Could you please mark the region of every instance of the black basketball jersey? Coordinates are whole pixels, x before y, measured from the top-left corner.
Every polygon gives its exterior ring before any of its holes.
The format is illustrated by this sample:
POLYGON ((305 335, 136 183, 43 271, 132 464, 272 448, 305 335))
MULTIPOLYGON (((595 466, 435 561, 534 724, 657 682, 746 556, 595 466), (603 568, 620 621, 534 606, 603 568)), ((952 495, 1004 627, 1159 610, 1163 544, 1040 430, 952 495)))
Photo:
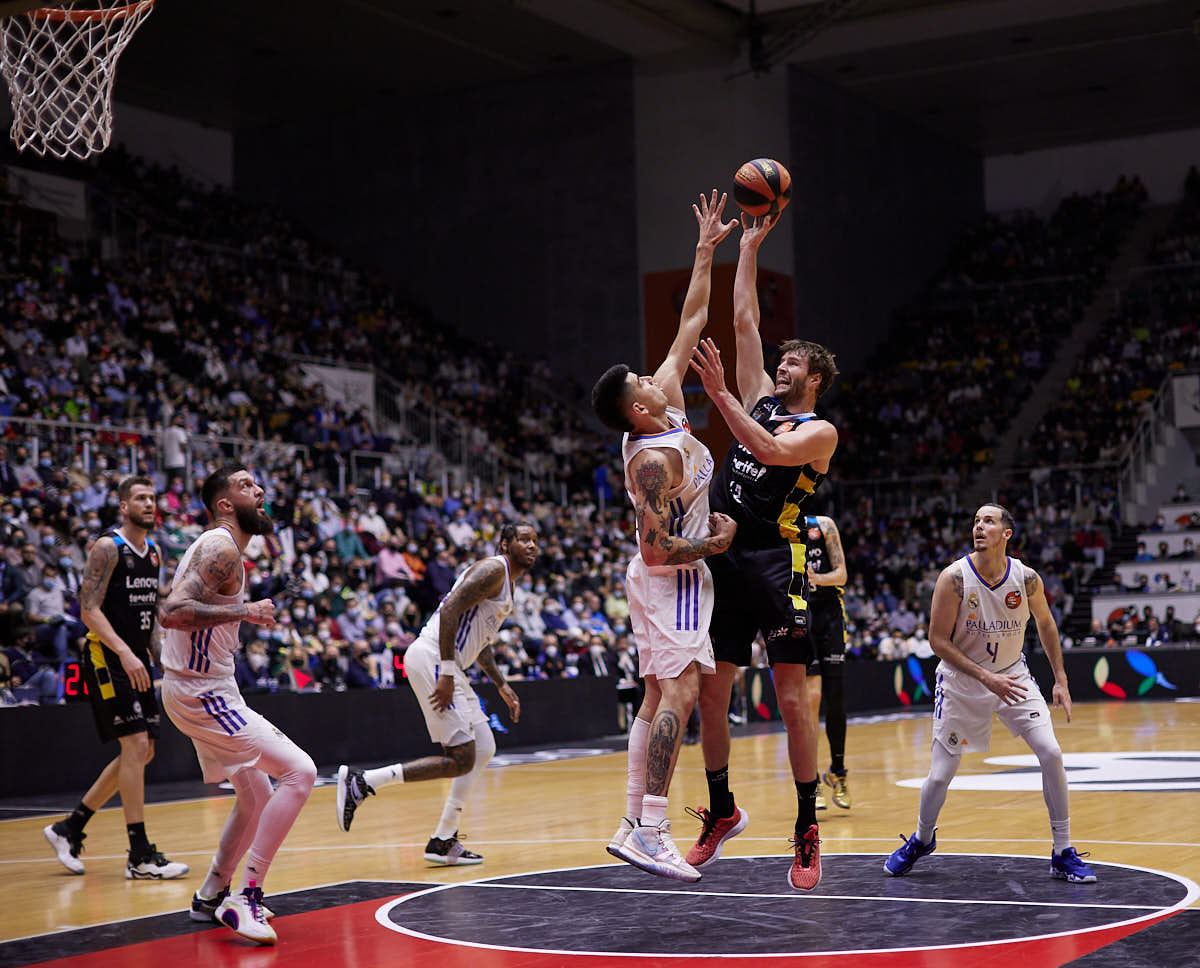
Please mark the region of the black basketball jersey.
MULTIPOLYGON (((804 539, 801 505, 814 493, 825 476, 808 464, 801 466, 771 466, 763 464, 742 444, 735 439, 727 452, 710 490, 711 509, 727 514, 737 522, 738 528, 734 541, 735 545, 750 548, 764 548, 804 539)), ((817 417, 813 414, 789 414, 773 395, 758 400, 749 415, 772 435, 777 436, 817 417)))
MULTIPOLYGON (((117 548, 118 558, 109 580, 106 593, 100 609, 117 634, 143 662, 149 664, 151 638, 157 615, 159 571, 160 558, 155 543, 147 537, 145 554, 139 555, 117 530, 113 529, 101 535, 113 540, 117 548)), ((90 631, 88 637, 94 644, 101 641, 90 631)))
MULTIPOLYGON (((804 540, 807 564, 811 567, 814 573, 823 574, 833 571, 833 567, 829 557, 827 542, 816 516, 809 515, 804 517, 804 540)), ((808 602, 832 602, 840 600, 842 595, 842 587, 810 584, 807 593, 808 602)))

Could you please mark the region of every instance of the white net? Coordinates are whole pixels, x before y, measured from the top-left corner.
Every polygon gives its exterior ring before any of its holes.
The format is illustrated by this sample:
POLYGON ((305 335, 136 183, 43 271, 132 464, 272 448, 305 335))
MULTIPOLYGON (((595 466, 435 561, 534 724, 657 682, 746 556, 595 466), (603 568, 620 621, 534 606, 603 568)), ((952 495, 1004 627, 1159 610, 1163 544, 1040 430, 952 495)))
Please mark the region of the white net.
POLYGON ((101 0, 74 0, 62 4, 5 17, 0 25, 4 47, 0 53, 0 68, 8 85, 14 118, 9 132, 18 149, 56 157, 84 159, 109 147, 112 131, 112 97, 117 61, 126 44, 153 8, 155 0, 115 4, 101 0))

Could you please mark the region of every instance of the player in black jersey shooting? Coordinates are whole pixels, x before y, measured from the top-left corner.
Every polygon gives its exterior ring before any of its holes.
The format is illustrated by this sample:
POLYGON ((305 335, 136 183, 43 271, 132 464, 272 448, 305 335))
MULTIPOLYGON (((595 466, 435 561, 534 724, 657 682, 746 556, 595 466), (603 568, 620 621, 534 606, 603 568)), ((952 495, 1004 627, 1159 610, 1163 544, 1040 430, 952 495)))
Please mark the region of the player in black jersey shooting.
POLYGON ((772 669, 779 709, 787 730, 789 759, 799 801, 789 882, 798 890, 813 890, 821 878, 815 808, 817 785, 817 730, 806 695, 806 670, 813 656, 809 632, 803 504, 825 477, 839 437, 834 426, 814 413, 816 401, 830 386, 837 372, 833 354, 816 342, 785 340, 774 376, 764 371, 757 290, 757 250, 775 222, 771 217, 745 220, 734 287, 737 397, 727 389, 719 352, 711 339, 700 342, 691 364, 737 440, 730 447, 711 489, 712 508, 732 516, 739 527, 730 551, 710 559, 716 598, 711 630, 717 665, 717 675, 706 678, 700 700, 703 750, 710 795, 709 809, 699 811, 704 826, 686 860, 698 868, 716 859, 722 842, 745 828, 745 812, 735 805, 728 783, 730 736, 727 718, 732 680, 739 667, 750 664, 752 641, 761 632, 772 669))
POLYGON ((81 617, 89 630, 82 668, 101 740, 119 740, 121 752, 106 766, 70 816, 43 829, 61 864, 74 874, 84 874, 81 852, 85 824, 119 789, 130 843, 125 878, 161 880, 180 877, 190 869, 185 864, 168 861, 147 838, 144 822, 144 769, 153 757, 160 717, 149 667, 152 653, 157 661, 160 645, 157 618, 160 561, 158 548, 148 535, 155 522, 155 487, 148 477, 127 477, 118 487, 121 524, 97 538, 88 554, 80 591, 81 617))

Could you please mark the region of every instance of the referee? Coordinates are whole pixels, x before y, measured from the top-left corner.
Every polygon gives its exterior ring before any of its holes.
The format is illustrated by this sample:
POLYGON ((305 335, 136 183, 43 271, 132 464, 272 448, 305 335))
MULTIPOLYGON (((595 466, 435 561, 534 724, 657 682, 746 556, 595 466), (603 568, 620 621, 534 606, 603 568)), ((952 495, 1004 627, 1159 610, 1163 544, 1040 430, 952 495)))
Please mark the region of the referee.
POLYGON ((101 740, 119 740, 120 754, 106 766, 70 816, 42 830, 61 863, 73 874, 85 873, 80 856, 87 821, 119 790, 130 842, 125 878, 162 880, 186 875, 189 866, 168 860, 148 840, 143 819, 145 766, 153 757, 160 716, 149 669, 152 647, 156 655, 160 646, 157 625, 159 550, 148 534, 155 524, 156 491, 150 478, 137 476, 124 479, 118 489, 121 524, 98 537, 88 555, 80 591, 81 617, 89 630, 82 668, 101 740))

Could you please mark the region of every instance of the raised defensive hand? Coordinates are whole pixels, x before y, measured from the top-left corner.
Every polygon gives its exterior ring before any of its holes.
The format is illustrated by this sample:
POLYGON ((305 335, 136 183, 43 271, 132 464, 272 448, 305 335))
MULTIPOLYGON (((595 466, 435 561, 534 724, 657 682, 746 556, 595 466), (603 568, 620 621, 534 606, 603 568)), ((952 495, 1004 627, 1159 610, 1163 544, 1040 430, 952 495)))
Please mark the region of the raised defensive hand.
POLYGON ((726 390, 725 375, 719 351, 712 339, 707 338, 700 341, 697 347, 693 350, 689 365, 700 377, 706 393, 712 398, 722 391, 726 390))
POLYGON ((699 206, 693 203, 692 207, 698 221, 700 232, 699 243, 716 245, 729 235, 733 228, 739 224, 736 218, 727 223, 721 221, 723 209, 727 200, 727 193, 722 193, 718 202, 716 189, 712 189, 711 200, 701 193, 699 197, 700 202, 699 206))

